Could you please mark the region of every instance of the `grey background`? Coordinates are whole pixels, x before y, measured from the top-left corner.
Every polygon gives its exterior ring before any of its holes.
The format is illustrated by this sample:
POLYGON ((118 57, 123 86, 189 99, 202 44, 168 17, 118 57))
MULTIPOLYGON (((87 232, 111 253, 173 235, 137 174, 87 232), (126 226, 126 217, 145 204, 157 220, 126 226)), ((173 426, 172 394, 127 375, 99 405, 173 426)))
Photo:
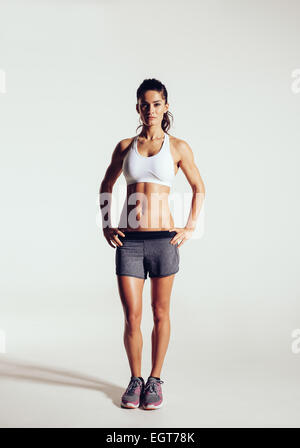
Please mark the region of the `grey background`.
MULTIPOLYGON (((292 88, 292 72, 300 68, 299 49, 300 4, 296 1, 136 1, 0 1, 0 69, 5 71, 7 92, 0 94, 1 198, 1 277, 0 328, 5 334, 5 353, 0 353, 0 386, 1 396, 0 427, 176 427, 299 426, 299 389, 300 355, 295 330, 300 328, 299 286, 299 221, 298 192, 300 92, 292 88), (175 279, 171 303, 171 338, 162 373, 165 407, 151 414, 140 410, 129 412, 119 407, 119 399, 131 376, 123 343, 123 314, 114 269, 114 251, 103 238, 99 220, 98 189, 117 141, 135 135, 139 117, 135 111, 136 89, 145 78, 159 78, 168 88, 170 109, 176 119, 169 133, 190 143, 207 192, 196 236, 180 248, 181 268, 175 279)), ((144 343, 142 374, 146 379, 150 372, 152 318, 149 278, 144 287, 142 328, 144 343)), ((189 193, 191 188, 180 170, 171 192, 189 193)), ((115 184, 114 193, 124 192, 125 181, 122 175, 115 184)))

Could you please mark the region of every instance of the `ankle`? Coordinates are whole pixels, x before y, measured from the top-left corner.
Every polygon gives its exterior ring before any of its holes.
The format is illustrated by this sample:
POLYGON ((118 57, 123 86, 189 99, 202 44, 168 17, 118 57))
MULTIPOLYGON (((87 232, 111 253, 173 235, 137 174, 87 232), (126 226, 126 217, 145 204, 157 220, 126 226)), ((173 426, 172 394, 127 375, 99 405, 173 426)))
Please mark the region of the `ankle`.
POLYGON ((142 380, 144 380, 142 376, 141 378, 141 374, 140 376, 136 375, 132 375, 131 373, 131 378, 136 377, 142 380))

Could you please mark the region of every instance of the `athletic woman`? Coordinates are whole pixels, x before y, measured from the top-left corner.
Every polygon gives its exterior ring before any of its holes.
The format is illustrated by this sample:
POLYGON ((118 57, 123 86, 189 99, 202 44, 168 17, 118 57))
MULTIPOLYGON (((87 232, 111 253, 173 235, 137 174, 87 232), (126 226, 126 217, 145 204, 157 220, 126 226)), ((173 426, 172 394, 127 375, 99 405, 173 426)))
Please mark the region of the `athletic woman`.
POLYGON ((147 410, 160 408, 163 403, 161 372, 170 337, 170 321, 169 314, 171 293, 175 275, 179 270, 179 248, 192 236, 205 194, 205 188, 198 169, 195 164, 192 149, 185 141, 169 135, 170 116, 167 90, 161 82, 155 79, 145 79, 138 89, 136 109, 140 117, 142 129, 139 135, 121 140, 114 149, 111 162, 107 169, 100 188, 100 196, 103 227, 103 233, 109 245, 116 249, 115 262, 119 293, 124 313, 124 343, 131 371, 131 376, 129 384, 121 398, 121 407, 136 408, 141 405, 147 410), (173 219, 169 209, 168 196, 175 176, 181 167, 193 191, 190 213, 184 228, 174 227, 173 219), (152 335, 152 368, 146 384, 141 375, 141 363, 143 342, 140 326, 142 315, 142 296, 144 283, 148 273, 151 283, 151 302, 154 324, 152 335), (123 171, 127 185, 127 194, 117 229, 111 226, 110 211, 111 199, 103 206, 103 197, 111 197, 113 186, 123 171))

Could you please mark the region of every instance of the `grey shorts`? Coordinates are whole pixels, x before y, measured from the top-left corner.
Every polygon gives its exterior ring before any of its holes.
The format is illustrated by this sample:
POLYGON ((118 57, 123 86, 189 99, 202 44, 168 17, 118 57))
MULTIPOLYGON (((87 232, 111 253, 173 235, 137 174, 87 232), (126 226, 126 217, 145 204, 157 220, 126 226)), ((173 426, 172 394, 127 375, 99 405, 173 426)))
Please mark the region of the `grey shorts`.
POLYGON ((115 250, 115 255, 116 275, 131 276, 139 278, 146 279, 148 272, 150 278, 168 276, 179 272, 179 264, 180 258, 178 246, 178 242, 174 245, 170 243, 171 239, 176 235, 175 231, 131 231, 125 232, 125 237, 119 236, 120 241, 123 243, 123 246, 117 246, 115 250))

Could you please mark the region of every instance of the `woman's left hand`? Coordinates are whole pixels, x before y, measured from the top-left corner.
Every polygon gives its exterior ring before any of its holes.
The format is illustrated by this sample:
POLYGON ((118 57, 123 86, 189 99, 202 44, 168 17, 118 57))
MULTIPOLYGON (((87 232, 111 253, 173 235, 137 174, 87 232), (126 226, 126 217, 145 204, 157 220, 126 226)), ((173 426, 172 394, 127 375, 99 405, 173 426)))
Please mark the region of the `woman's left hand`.
POLYGON ((172 232, 170 231, 175 231, 178 233, 172 238, 173 239, 169 242, 174 245, 176 244, 178 240, 182 240, 181 241, 177 247, 179 248, 182 244, 184 244, 187 240, 191 238, 192 235, 194 230, 193 229, 189 229, 185 227, 183 228, 173 228, 168 231, 172 232))

